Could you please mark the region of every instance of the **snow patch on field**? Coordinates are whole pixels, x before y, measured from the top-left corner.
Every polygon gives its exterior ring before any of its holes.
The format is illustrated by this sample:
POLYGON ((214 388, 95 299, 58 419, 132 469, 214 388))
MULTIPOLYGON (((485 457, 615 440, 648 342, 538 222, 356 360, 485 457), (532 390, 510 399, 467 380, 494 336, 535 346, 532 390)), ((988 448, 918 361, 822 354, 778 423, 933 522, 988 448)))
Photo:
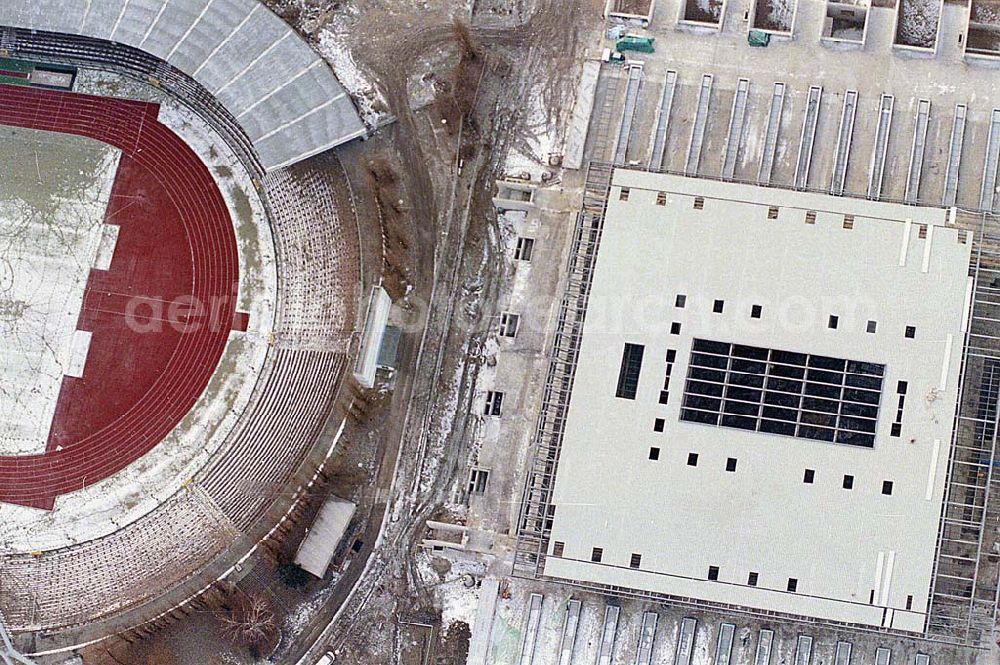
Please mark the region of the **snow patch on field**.
POLYGON ((315 596, 303 602, 291 609, 285 617, 282 624, 283 630, 291 636, 298 636, 323 606, 328 602, 329 598, 336 589, 339 575, 335 575, 333 580, 315 596))
POLYGON ((542 174, 554 170, 549 165, 549 156, 562 152, 562 141, 557 134, 558 129, 549 122, 549 114, 539 91, 530 97, 525 108, 525 116, 522 121, 524 139, 514 144, 509 151, 504 167, 506 173, 510 175, 530 174, 533 180, 538 180, 542 174))

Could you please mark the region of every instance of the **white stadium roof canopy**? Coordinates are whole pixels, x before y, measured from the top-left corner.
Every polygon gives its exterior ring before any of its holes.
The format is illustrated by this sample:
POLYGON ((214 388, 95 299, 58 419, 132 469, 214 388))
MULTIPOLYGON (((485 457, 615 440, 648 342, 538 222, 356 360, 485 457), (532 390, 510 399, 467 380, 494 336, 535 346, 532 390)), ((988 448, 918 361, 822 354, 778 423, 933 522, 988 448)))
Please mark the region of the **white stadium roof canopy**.
POLYGON ((85 36, 129 45, 162 59, 196 80, 218 99, 238 121, 255 148, 265 169, 270 170, 286 166, 367 133, 351 100, 326 62, 285 23, 256 0, 35 0, 31 2, 0 2, 0 25, 85 36))

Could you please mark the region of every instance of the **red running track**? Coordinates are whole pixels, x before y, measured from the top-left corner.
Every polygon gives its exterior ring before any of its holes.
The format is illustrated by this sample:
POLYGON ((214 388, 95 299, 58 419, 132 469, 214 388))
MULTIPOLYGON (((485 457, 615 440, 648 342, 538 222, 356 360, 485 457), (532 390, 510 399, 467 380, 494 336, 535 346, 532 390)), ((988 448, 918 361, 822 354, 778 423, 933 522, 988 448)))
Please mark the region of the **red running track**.
POLYGON ((236 239, 227 206, 207 167, 182 139, 157 120, 158 105, 146 103, 0 84, 0 124, 86 136, 119 148, 122 152, 105 221, 119 226, 119 236, 109 271, 90 270, 77 328, 93 332, 83 377, 63 377, 45 454, 0 457, 0 501, 51 510, 57 496, 97 483, 125 468, 160 443, 193 407, 216 368, 235 320, 239 328, 246 329, 245 315, 235 312, 239 273, 236 239))

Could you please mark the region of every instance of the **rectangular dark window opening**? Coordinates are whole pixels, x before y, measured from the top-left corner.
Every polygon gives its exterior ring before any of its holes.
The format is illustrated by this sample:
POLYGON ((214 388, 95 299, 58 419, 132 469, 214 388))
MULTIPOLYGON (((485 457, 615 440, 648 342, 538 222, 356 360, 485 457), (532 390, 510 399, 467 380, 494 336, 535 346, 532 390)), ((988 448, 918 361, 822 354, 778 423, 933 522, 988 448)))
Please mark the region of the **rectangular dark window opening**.
POLYGON ((704 197, 698 196, 694 198, 693 208, 696 210, 702 210, 704 207, 704 197))
POLYGON ((737 458, 728 458, 726 465, 726 472, 735 472, 737 467, 737 458))
POLYGON ((828 328, 833 329, 837 329, 839 321, 839 317, 835 315, 830 315, 828 321, 828 328))
POLYGON ((644 346, 630 343, 626 343, 624 347, 615 397, 635 400, 644 352, 644 346))
POLYGON ((793 593, 797 591, 797 587, 798 581, 796 578, 789 578, 787 585, 787 591, 793 593))
POLYGON ((484 414, 488 416, 500 416, 502 412, 502 408, 504 393, 497 391, 488 391, 487 394, 484 409, 484 414))
POLYGON ((912 610, 913 602, 913 596, 911 595, 907 595, 906 603, 905 608, 907 611, 912 610))
POLYGON ((603 555, 603 549, 595 546, 592 550, 591 561, 594 562, 601 562, 603 555))
POLYGON ((675 300, 675 307, 680 308, 684 308, 686 304, 686 295, 682 294, 677 294, 675 300))
POLYGON ((747 584, 750 586, 757 586, 758 582, 758 572, 749 572, 747 584))
POLYGON ((641 554, 636 553, 632 553, 630 560, 630 568, 635 569, 639 569, 641 565, 641 554))
POLYGON ((649 452, 649 459, 655 461, 659 459, 660 452, 660 448, 656 447, 650 447, 649 452))
POLYGON ((564 542, 558 541, 554 541, 553 546, 553 556, 558 557, 563 556, 564 550, 564 542))
POLYGON ((473 468, 470 475, 469 493, 473 495, 484 495, 488 483, 489 471, 484 469, 473 468))
POLYGON ((866 333, 875 333, 877 326, 877 322, 873 320, 867 321, 866 333))
POLYGON ((654 432, 663 432, 665 427, 665 419, 661 418, 654 418, 654 432))
POLYGON ((681 323, 677 322, 671 322, 670 334, 679 335, 681 331, 681 323))
POLYGON ((808 210, 805 217, 805 224, 815 224, 816 220, 816 211, 808 210))
POLYGON ((715 299, 713 305, 713 313, 722 313, 724 306, 724 300, 715 299))
POLYGON ((622 201, 628 201, 630 193, 630 188, 622 187, 620 191, 619 200, 622 201))
POLYGON ((882 495, 892 495, 893 489, 893 485, 894 485, 893 481, 885 480, 887 481, 883 481, 882 488, 882 495))
POLYGON ((895 437, 900 437, 901 433, 901 423, 896 422, 891 424, 890 436, 895 437))
POLYGON ((805 469, 804 474, 803 483, 810 484, 814 483, 815 471, 812 469, 805 469))
POLYGON ((761 318, 762 311, 762 307, 759 305, 752 305, 751 312, 751 318, 757 319, 761 318))
POLYGON ((657 193, 656 205, 661 206, 665 206, 667 202, 667 193, 662 191, 657 193))
POLYGON ((515 252, 515 259, 520 261, 529 262, 530 263, 533 251, 534 239, 526 237, 518 237, 515 252))
POLYGON ((915 338, 915 326, 906 326, 905 331, 905 337, 911 339, 915 338))
POLYGON ((667 390, 661 390, 659 396, 659 404, 668 404, 669 394, 667 390))
POLYGON ((502 312, 500 322, 500 335, 509 338, 515 338, 519 327, 519 321, 520 317, 518 314, 507 312, 502 312))
POLYGON ((713 581, 717 581, 719 576, 719 568, 716 566, 710 566, 708 572, 708 580, 713 581))
POLYGON ((779 210, 777 206, 769 206, 767 218, 770 220, 777 219, 779 210))
POLYGON ((699 457, 698 453, 693 453, 689 453, 687 460, 687 465, 692 466, 697 466, 698 462, 698 457, 699 457))
POLYGON ((853 475, 845 474, 843 478, 843 488, 849 490, 853 489, 854 479, 853 475))

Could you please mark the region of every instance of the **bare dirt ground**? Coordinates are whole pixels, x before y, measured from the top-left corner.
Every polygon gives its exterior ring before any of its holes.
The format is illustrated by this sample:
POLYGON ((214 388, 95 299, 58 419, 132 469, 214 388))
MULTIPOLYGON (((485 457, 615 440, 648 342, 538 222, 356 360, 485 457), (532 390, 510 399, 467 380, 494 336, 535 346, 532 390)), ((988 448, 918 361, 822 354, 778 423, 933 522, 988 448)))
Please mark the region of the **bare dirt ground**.
MULTIPOLYGON (((530 147, 530 138, 524 111, 530 98, 541 97, 546 122, 561 123, 569 110, 563 102, 574 88, 582 54, 578 31, 581 25, 598 25, 599 2, 591 2, 568 18, 563 3, 541 0, 536 8, 522 3, 478 3, 471 18, 471 36, 482 65, 473 109, 457 130, 455 118, 442 103, 414 98, 420 83, 432 79, 456 81, 450 69, 459 65, 462 49, 455 39, 454 16, 470 21, 467 7, 450 7, 433 1, 413 12, 397 2, 373 2, 359 15, 346 11, 309 24, 316 35, 334 29, 360 68, 376 82, 397 122, 384 130, 391 136, 392 148, 384 153, 397 175, 400 205, 385 229, 386 238, 398 238, 400 269, 406 283, 404 304, 426 312, 426 331, 421 337, 411 391, 413 399, 391 416, 401 420, 402 456, 384 539, 339 621, 321 640, 347 662, 370 663, 395 662, 402 646, 413 647, 413 622, 439 623, 439 611, 421 579, 414 558, 425 520, 448 502, 456 484, 464 481, 468 423, 480 351, 494 319, 499 276, 502 271, 495 214, 492 209, 493 180, 499 175, 508 150, 530 147)), ((457 623, 444 635, 434 632, 432 662, 463 663, 468 640, 457 623)))

